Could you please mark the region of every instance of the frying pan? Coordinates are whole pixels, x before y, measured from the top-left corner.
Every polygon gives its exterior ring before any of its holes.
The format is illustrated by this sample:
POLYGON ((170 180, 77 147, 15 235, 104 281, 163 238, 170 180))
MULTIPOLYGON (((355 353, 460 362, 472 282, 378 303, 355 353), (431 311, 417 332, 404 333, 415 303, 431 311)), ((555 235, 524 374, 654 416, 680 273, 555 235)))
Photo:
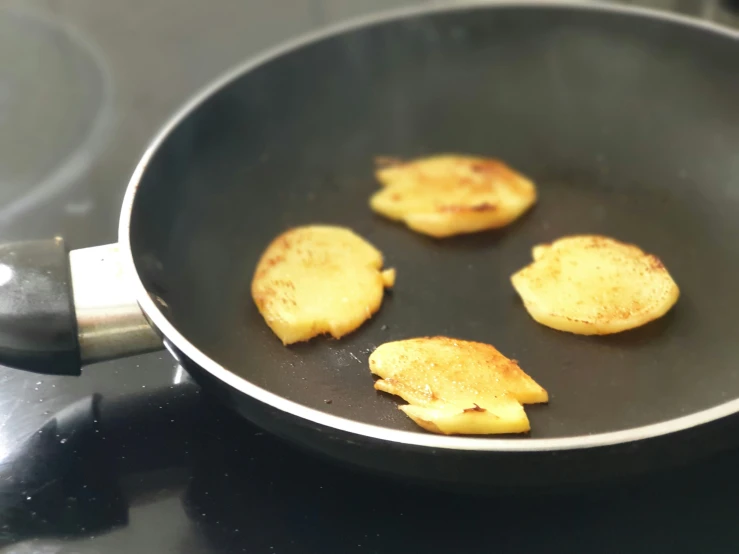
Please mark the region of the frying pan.
POLYGON ((706 454, 736 443, 739 405, 738 337, 739 211, 739 34, 691 20, 639 9, 585 3, 507 2, 413 9, 366 19, 300 39, 233 70, 192 99, 160 132, 136 168, 123 200, 118 244, 68 252, 60 239, 2 246, 1 362, 25 369, 70 374, 95 361, 165 346, 203 387, 262 428, 332 458, 401 478, 477 490, 495 486, 545 485, 610 478, 706 454), (366 358, 382 342, 424 335, 442 335, 491 343, 514 359, 551 393, 550 405, 527 407, 533 429, 527 437, 438 436, 419 429, 397 409, 398 399, 375 391, 366 358), (250 299, 249 286, 256 260, 271 239, 287 228, 312 222, 349 226, 379 248, 398 273, 397 284, 377 315, 350 336, 284 347, 264 323, 250 299), (529 261, 531 246, 572 233, 599 233, 637 244, 662 258, 681 288, 681 300, 666 317, 634 331, 607 337, 580 337, 539 326, 527 315, 509 283, 509 275, 529 261), (369 208, 375 156, 415 157, 442 151, 498 157, 534 179, 539 189, 539 202, 530 213, 506 229, 442 240, 430 239, 373 215, 369 208))

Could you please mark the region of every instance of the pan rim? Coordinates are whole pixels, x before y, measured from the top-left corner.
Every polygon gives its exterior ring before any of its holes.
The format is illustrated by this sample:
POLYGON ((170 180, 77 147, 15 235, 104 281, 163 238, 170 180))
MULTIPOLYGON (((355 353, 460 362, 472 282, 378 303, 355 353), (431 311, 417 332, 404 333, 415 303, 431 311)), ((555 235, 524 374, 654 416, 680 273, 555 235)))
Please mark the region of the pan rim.
POLYGON ((139 305, 150 321, 165 337, 165 345, 177 360, 178 351, 219 380, 247 396, 300 419, 332 429, 377 440, 417 447, 448 450, 498 452, 526 452, 576 450, 622 444, 668 435, 727 417, 739 412, 739 398, 677 418, 637 427, 588 435, 551 438, 500 438, 449 436, 428 433, 398 430, 360 422, 326 413, 280 396, 254 384, 217 363, 182 335, 167 319, 149 295, 136 269, 130 239, 130 222, 137 189, 150 162, 171 132, 210 97, 250 71, 297 49, 333 36, 378 24, 429 14, 462 11, 473 9, 528 8, 572 9, 625 15, 677 24, 739 40, 739 31, 709 21, 644 7, 617 5, 581 0, 463 0, 455 2, 399 8, 356 17, 309 32, 267 50, 230 69, 198 91, 174 113, 160 129, 145 150, 130 179, 123 198, 119 222, 118 238, 124 271, 129 275, 139 305))

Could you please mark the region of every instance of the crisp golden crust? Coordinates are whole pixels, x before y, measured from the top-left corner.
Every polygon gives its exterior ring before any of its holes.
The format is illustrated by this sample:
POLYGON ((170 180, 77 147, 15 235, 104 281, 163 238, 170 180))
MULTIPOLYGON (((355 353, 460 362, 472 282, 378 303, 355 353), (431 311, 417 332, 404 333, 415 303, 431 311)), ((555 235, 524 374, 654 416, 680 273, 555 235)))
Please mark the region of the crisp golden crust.
POLYGON ((356 329, 380 309, 385 287, 392 287, 395 280, 395 270, 382 271, 383 257, 377 249, 347 228, 316 225, 291 229, 276 238, 268 247, 258 262, 252 282, 251 291, 254 302, 270 328, 286 344, 309 340, 315 336, 327 333, 338 339, 356 329))
POLYGON ((394 220, 403 221, 410 229, 439 238, 497 228, 507 225, 522 215, 536 200, 536 188, 532 182, 500 161, 486 158, 454 155, 441 155, 405 162, 385 158, 378 160, 377 178, 383 188, 371 197, 370 206, 375 212, 394 220))
POLYGON ((399 407, 419 426, 431 432, 447 434, 490 434, 527 432, 531 427, 521 404, 548 402, 547 392, 522 370, 515 360, 508 359, 491 345, 445 337, 424 337, 386 343, 377 348, 369 358, 370 371, 382 378, 374 382, 377 390, 400 396, 410 404, 399 407))
POLYGON ((532 252, 534 262, 512 275, 511 281, 531 316, 540 323, 558 330, 587 335, 617 333, 638 327, 663 316, 677 302, 679 290, 665 266, 656 256, 643 252, 639 247, 599 235, 582 235, 562 238, 549 245, 537 245, 532 252))

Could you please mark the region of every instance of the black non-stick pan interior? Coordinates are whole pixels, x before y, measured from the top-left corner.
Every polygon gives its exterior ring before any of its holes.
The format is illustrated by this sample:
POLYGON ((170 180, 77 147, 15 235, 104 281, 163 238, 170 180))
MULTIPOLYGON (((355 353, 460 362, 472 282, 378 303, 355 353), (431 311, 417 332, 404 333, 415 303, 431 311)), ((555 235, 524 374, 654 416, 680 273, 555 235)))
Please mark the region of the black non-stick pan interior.
POLYGON ((131 234, 137 265, 149 290, 166 302, 168 317, 187 338, 218 362, 256 384, 304 405, 357 421, 423 433, 397 409, 397 399, 375 391, 366 358, 383 341, 437 334, 491 343, 519 364, 550 392, 551 404, 529 408, 533 437, 562 437, 619 430, 674 418, 739 398, 739 40, 695 26, 599 8, 526 7, 477 8, 418 16, 351 31, 296 49, 241 76, 201 105, 165 141, 145 172, 134 206, 131 234), (325 222, 350 227, 384 251, 387 265, 398 268, 397 284, 374 319, 340 341, 322 338, 286 349, 266 326, 251 301, 249 286, 256 260, 271 239, 290 226, 325 222), (529 261, 531 246, 571 233, 600 233, 637 244, 662 258, 682 290, 680 301, 665 318, 635 331, 608 337, 580 337, 543 328, 528 316, 509 283, 509 275, 529 261), (539 203, 528 215, 504 230, 444 240, 426 238, 372 214, 366 202, 374 190, 373 161, 376 156, 414 157, 443 151, 498 157, 533 178, 539 187, 539 203))

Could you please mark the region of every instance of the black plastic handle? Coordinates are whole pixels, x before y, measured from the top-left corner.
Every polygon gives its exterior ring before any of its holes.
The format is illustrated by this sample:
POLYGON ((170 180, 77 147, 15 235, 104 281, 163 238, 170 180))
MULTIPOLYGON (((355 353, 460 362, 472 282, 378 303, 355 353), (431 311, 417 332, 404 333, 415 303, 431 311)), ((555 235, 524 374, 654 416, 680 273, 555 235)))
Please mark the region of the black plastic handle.
POLYGON ((39 373, 65 375, 79 375, 81 366, 77 324, 71 283, 69 254, 61 238, 49 240, 19 242, 0 245, 0 364, 39 373))

